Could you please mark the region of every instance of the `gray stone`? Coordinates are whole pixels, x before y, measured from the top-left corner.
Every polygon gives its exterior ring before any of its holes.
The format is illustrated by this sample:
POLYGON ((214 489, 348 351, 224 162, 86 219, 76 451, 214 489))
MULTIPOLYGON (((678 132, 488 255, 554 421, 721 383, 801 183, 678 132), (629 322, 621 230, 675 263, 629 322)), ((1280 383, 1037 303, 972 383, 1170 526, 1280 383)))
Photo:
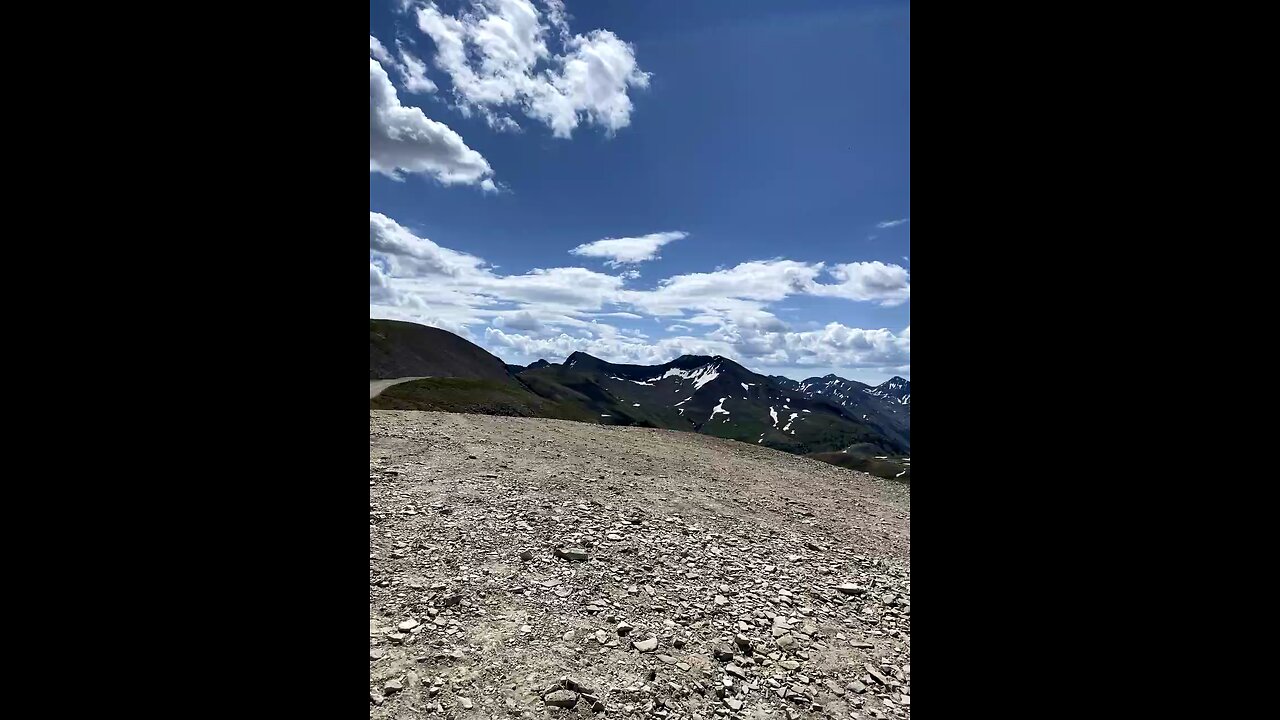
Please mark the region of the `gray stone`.
POLYGON ((869 663, 864 663, 864 667, 870 676, 882 685, 887 687, 889 684, 888 680, 872 665, 869 663))
POLYGON ((631 632, 633 628, 630 624, 625 621, 623 621, 617 624, 616 631, 619 636, 624 636, 631 632))
POLYGON ((653 652, 658 646, 658 640, 655 638, 649 638, 649 639, 633 642, 634 647, 639 651, 643 653, 646 652, 653 652))
POLYGON ((410 631, 415 628, 419 626, 420 623, 416 620, 410 619, 403 622, 399 623, 398 627, 400 631, 406 632, 410 631))
POLYGON ((384 695, 389 695, 400 691, 404 688, 402 682, 398 679, 394 679, 385 683, 383 690, 384 695))
POLYGON ((659 654, 655 657, 659 660, 665 664, 674 664, 677 662, 675 658, 671 656, 663 654, 659 654))
POLYGON ((533 554, 530 550, 525 550, 519 556, 522 561, 528 561, 533 559, 533 554))
POLYGON ((558 690, 544 696, 544 702, 549 705, 565 708, 571 708, 575 706, 579 697, 577 693, 566 690, 558 690))
POLYGON ((792 660, 786 660, 779 662, 779 665, 785 669, 790 671, 794 671, 800 667, 800 663, 796 661, 792 660))
POLYGON ((588 554, 585 549, 569 547, 570 548, 557 548, 555 552, 556 556, 563 559, 580 562, 588 560, 588 554))
POLYGON ((747 678, 746 672, 742 669, 731 663, 725 666, 725 672, 730 675, 732 675, 741 679, 746 680, 747 678))
POLYGON ((464 709, 472 709, 473 705, 473 701, 471 699, 464 697, 457 698, 464 709))
POLYGON ((867 688, 865 684, 858 680, 855 680, 846 687, 853 692, 860 694, 865 692, 867 688))
POLYGON ((739 700, 727 696, 723 701, 725 705, 735 712, 740 711, 744 704, 739 700))
POLYGON ((848 583, 834 587, 836 590, 845 595, 856 595, 863 594, 866 590, 866 589, 857 585, 848 583))

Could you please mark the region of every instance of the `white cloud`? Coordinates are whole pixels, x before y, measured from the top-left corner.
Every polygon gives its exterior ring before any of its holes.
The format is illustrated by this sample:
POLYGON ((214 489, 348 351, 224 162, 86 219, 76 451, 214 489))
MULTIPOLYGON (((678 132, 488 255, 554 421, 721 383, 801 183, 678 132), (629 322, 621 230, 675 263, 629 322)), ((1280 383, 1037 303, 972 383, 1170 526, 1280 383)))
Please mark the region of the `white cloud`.
POLYGON ((599 310, 616 296, 624 282, 623 278, 582 268, 563 268, 535 269, 521 275, 498 275, 478 257, 442 247, 429 239, 418 236, 389 217, 370 211, 370 253, 389 268, 395 287, 431 300, 433 305, 455 306, 454 319, 481 317, 480 309, 492 309, 498 304, 525 303, 539 307, 539 312, 560 313, 599 310))
POLYGON ((899 336, 884 328, 872 330, 848 327, 833 321, 821 330, 782 334, 779 346, 794 364, 800 366, 867 367, 885 368, 909 366, 909 329, 899 336))
POLYGON ((541 356, 557 362, 575 351, 582 351, 610 362, 640 364, 661 364, 684 354, 721 355, 732 358, 757 371, 768 373, 770 368, 834 368, 909 373, 909 336, 895 334, 888 330, 851 328, 834 322, 820 330, 791 333, 775 333, 759 338, 756 347, 709 337, 676 336, 651 340, 619 333, 597 336, 587 335, 578 337, 565 333, 540 337, 489 326, 484 333, 484 343, 502 358, 536 359, 541 356))
POLYGON ((637 237, 608 238, 577 246, 569 251, 571 254, 589 257, 608 258, 606 265, 613 267, 658 259, 658 250, 665 244, 687 237, 687 233, 679 231, 669 231, 649 234, 637 237))
POLYGON ((419 237, 390 218, 380 213, 370 211, 370 250, 383 256, 403 275, 441 275, 456 277, 480 273, 484 263, 479 258, 442 247, 428 239, 419 237))
POLYGON ((651 314, 662 315, 680 315, 686 308, 723 311, 742 311, 758 309, 761 303, 779 301, 789 296, 808 292, 824 266, 787 260, 770 260, 743 263, 731 268, 705 273, 694 273, 674 276, 661 281, 654 291, 624 291, 623 299, 651 314))
POLYGON ((401 76, 404 89, 411 93, 431 93, 437 91, 437 86, 425 75, 427 68, 426 64, 407 51, 402 43, 397 40, 397 49, 400 54, 401 61, 397 62, 388 49, 375 37, 370 35, 370 53, 384 68, 389 67, 394 68, 401 76))
POLYGON ((876 227, 881 229, 894 227, 906 223, 910 222, 910 218, 903 218, 895 220, 885 221, 877 223, 876 227))
POLYGON ((900 266, 874 261, 833 265, 828 272, 839 283, 835 284, 816 284, 811 292, 816 295, 838 297, 861 301, 875 301, 885 306, 899 305, 909 299, 910 293, 909 271, 900 266))
POLYGON ((484 331, 485 342, 500 356, 545 357, 559 361, 576 351, 581 351, 612 362, 638 364, 660 364, 684 354, 727 354, 731 349, 722 343, 686 337, 664 338, 653 341, 645 338, 615 334, 599 337, 575 337, 565 333, 550 337, 538 337, 517 333, 509 334, 491 326, 484 331))
POLYGON ((384 64, 394 64, 395 61, 388 51, 376 37, 369 35, 370 47, 370 52, 375 59, 384 64))
POLYGON ((436 92, 438 88, 434 82, 426 77, 427 65, 406 50, 402 43, 396 42, 402 60, 400 68, 404 78, 404 86, 407 91, 413 93, 431 93, 436 92))
POLYGON ((497 328, 505 328, 514 330, 539 331, 543 329, 543 325, 536 316, 526 310, 509 313, 497 314, 492 321, 492 325, 497 328))
POLYGON ((608 30, 595 30, 583 35, 570 35, 562 1, 550 2, 545 20, 530 0, 474 0, 457 16, 445 14, 432 2, 417 10, 418 27, 435 43, 434 65, 451 77, 452 92, 462 110, 479 112, 493 125, 496 108, 515 107, 551 128, 556 137, 569 138, 582 121, 599 126, 612 133, 629 125, 633 108, 628 89, 648 87, 649 75, 638 68, 633 48, 608 30), (562 52, 553 53, 547 43, 548 31, 553 28, 562 52))
POLYGON ((794 330, 769 310, 772 305, 798 295, 818 295, 894 304, 909 298, 909 278, 904 268, 877 262, 836 264, 808 263, 781 259, 750 262, 712 272, 683 274, 663 280, 652 290, 627 290, 625 277, 574 267, 536 269, 517 275, 498 274, 484 259, 442 246, 411 231, 383 214, 370 212, 370 315, 422 322, 454 331, 474 328, 484 336, 476 339, 505 360, 529 362, 540 357, 560 359, 578 349, 614 362, 657 364, 684 354, 719 354, 736 359, 758 371, 780 368, 843 368, 867 372, 909 373, 910 327, 897 334, 887 329, 852 328, 836 322, 794 330), (679 317, 666 331, 683 334, 651 339, 639 330, 617 328, 606 321, 613 317, 633 321, 648 318, 679 317), (839 282, 820 283, 825 272, 839 282))
POLYGON ((513 133, 520 133, 523 129, 518 122, 506 115, 491 115, 485 115, 485 119, 490 128, 498 132, 513 133))
POLYGON ((377 60, 370 58, 370 171, 384 174, 395 179, 401 179, 400 172, 427 174, 445 184, 477 184, 488 191, 496 189, 492 179, 493 169, 480 153, 468 147, 459 135, 444 124, 427 118, 419 108, 402 106, 386 72, 377 60))

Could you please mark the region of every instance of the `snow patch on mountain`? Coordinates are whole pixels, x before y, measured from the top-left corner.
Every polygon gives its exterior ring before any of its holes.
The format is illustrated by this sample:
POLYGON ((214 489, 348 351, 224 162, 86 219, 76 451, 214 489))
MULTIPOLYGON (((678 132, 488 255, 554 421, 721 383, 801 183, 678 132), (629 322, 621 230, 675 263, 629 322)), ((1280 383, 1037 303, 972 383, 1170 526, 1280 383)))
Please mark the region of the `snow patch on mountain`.
POLYGON ((713 408, 713 411, 707 422, 709 422, 714 419, 715 416, 722 413, 726 415, 726 422, 730 413, 729 411, 724 409, 723 406, 724 402, 729 398, 724 397, 720 399, 719 404, 713 408))

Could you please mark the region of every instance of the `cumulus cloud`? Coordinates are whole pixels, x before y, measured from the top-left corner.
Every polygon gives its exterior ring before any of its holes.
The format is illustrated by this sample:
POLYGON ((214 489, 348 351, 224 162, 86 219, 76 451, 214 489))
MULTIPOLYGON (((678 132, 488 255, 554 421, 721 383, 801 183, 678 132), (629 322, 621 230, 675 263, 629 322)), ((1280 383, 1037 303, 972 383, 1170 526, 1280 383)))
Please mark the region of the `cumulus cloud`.
POLYGON ((581 123, 595 124, 610 134, 629 125, 633 107, 628 91, 649 86, 649 74, 640 70, 632 47, 608 30, 594 30, 586 34, 571 34, 562 1, 550 1, 545 15, 529 0, 474 0, 457 15, 443 13, 435 3, 428 3, 417 11, 418 27, 435 43, 434 65, 450 77, 453 94, 461 110, 478 112, 492 124, 513 122, 493 120, 497 108, 512 107, 549 127, 557 137, 568 138, 581 123), (549 34, 561 47, 554 53, 548 44, 549 34))
POLYGON ((727 354, 731 349, 722 343, 685 337, 665 338, 654 341, 645 338, 615 333, 597 337, 590 335, 577 337, 564 333, 549 337, 538 337, 517 333, 507 333, 500 329, 489 327, 484 332, 485 342, 500 354, 528 357, 563 358, 578 350, 613 362, 635 364, 660 364, 684 354, 727 354))
POLYGON ((816 284, 811 291, 817 295, 829 296, 861 301, 875 301, 885 306, 899 305, 909 299, 910 292, 909 271, 900 266, 874 261, 833 265, 828 272, 838 282, 834 284, 816 284))
POLYGON ((461 137, 445 124, 427 118, 419 108, 402 105, 386 71, 376 59, 370 57, 370 171, 384 174, 394 179, 401 179, 400 172, 419 173, 430 176, 445 184, 476 184, 487 190, 495 190, 490 165, 480 153, 468 147, 461 137))
POLYGON ((909 299, 909 278, 904 268, 877 262, 827 265, 780 259, 748 262, 706 273, 681 274, 662 280, 651 290, 626 289, 626 277, 574 267, 540 268, 521 274, 501 274, 479 257, 449 249, 415 233, 383 214, 370 212, 370 316, 415 320, 447 329, 475 328, 480 342, 504 359, 526 362, 542 357, 559 358, 578 350, 615 362, 657 364, 684 354, 725 355, 761 371, 767 368, 841 368, 871 372, 909 372, 910 327, 901 330, 853 328, 837 322, 795 330, 771 311, 773 305, 799 295, 825 296, 893 305, 909 299), (607 320, 639 321, 648 318, 677 317, 680 322, 667 326, 667 333, 684 333, 652 339, 639 330, 614 327, 607 320))
POLYGON ((841 368, 886 371, 909 371, 909 340, 886 329, 868 329, 852 328, 833 322, 818 331, 779 333, 750 338, 750 342, 683 336, 670 337, 653 340, 618 333, 599 336, 575 336, 563 333, 540 337, 530 333, 510 332, 492 326, 485 329, 484 340, 499 356, 526 358, 563 358, 578 350, 612 362, 638 364, 660 364, 684 354, 721 355, 736 359, 752 367, 841 368))
POLYGON ((658 259, 658 251, 662 246, 679 239, 687 238, 687 233, 679 231, 670 231, 649 234, 637 237, 608 238, 580 245, 570 250, 571 254, 588 257, 607 258, 605 265, 613 267, 658 259))
POLYGON ((909 365, 909 332, 905 330, 903 336, 896 335, 888 329, 881 328, 872 330, 848 327, 833 321, 821 330, 782 334, 779 345, 794 365, 805 366, 868 367, 896 367, 909 365))
POLYGON ((453 277, 476 274, 482 272, 483 261, 473 256, 442 247, 430 240, 418 236, 383 214, 370 211, 370 251, 381 255, 403 275, 443 275, 453 277))
POLYGON ((538 268, 517 276, 496 274, 481 258, 442 247, 429 239, 419 236, 383 214, 370 211, 370 255, 387 268, 393 286, 419 297, 457 323, 475 322, 484 317, 492 317, 501 305, 526 304, 543 313, 559 314, 563 317, 600 310, 615 297, 624 282, 623 278, 582 268, 538 268))
POLYGON ((492 325, 497 328, 503 328, 515 330, 536 331, 542 330, 543 326, 537 317, 527 310, 497 314, 492 321, 492 325))

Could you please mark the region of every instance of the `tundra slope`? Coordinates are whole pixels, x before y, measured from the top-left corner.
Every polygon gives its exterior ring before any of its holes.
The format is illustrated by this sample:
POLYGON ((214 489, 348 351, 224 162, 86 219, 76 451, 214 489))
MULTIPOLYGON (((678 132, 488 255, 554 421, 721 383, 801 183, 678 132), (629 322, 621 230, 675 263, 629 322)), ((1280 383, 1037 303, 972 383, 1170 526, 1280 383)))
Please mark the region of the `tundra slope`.
POLYGON ((434 712, 446 717, 538 717, 599 712, 647 718, 732 717, 910 717, 910 487, 762 447, 687 432, 595 425, 557 420, 426 412, 370 411, 370 717, 391 718, 434 712))

